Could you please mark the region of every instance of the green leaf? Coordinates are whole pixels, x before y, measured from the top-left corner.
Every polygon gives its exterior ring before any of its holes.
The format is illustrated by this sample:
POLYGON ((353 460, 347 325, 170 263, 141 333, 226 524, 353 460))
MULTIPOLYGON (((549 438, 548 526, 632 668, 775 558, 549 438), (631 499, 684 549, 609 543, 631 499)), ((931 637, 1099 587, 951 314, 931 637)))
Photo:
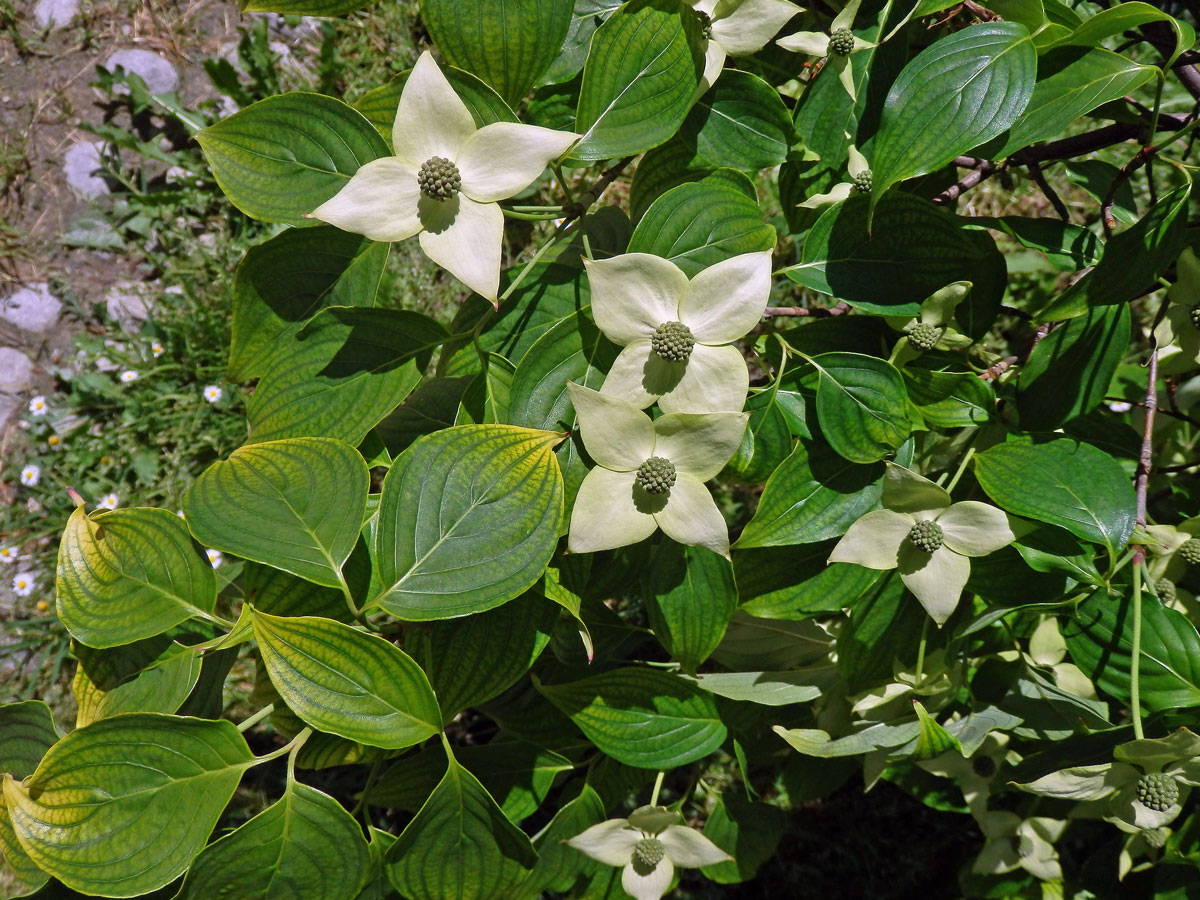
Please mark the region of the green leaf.
POLYGON ((713 654, 715 659, 727 668, 736 671, 789 670, 827 661, 832 645, 830 635, 814 622, 770 620, 755 618, 740 608, 732 618, 720 647, 713 654))
POLYGON ((801 619, 823 612, 834 612, 853 606, 880 576, 881 572, 856 565, 841 563, 828 564, 827 560, 833 548, 833 541, 791 548, 786 554, 769 547, 761 549, 734 549, 733 561, 742 610, 756 617, 767 619, 801 619))
POLYGON ((808 360, 817 372, 805 378, 807 383, 816 380, 816 411, 823 435, 835 452, 851 462, 872 463, 895 451, 909 435, 912 425, 908 411, 909 402, 902 375, 889 363, 875 357, 855 353, 833 352, 819 355, 808 360))
POLYGON ((653 202, 639 221, 629 242, 628 251, 650 253, 671 260, 690 277, 694 277, 699 271, 725 259, 750 252, 772 249, 775 244, 775 228, 763 222, 762 213, 756 201, 735 188, 703 181, 684 184, 667 191, 653 202))
POLYGON ((1193 28, 1185 22, 1176 19, 1148 3, 1133 0, 1100 11, 1077 26, 1073 32, 1057 41, 1056 45, 1068 45, 1096 46, 1105 38, 1118 35, 1145 24, 1161 21, 1169 24, 1176 35, 1176 47, 1174 53, 1167 60, 1164 69, 1170 66, 1182 52, 1192 47, 1195 42, 1195 34, 1193 28))
POLYGON ((247 405, 251 443, 307 436, 329 437, 355 445, 417 386, 433 350, 449 335, 440 324, 418 313, 384 309, 337 307, 323 309, 289 342, 273 356, 247 405))
POLYGON ((927 617, 919 603, 907 593, 897 572, 893 570, 884 574, 865 598, 855 605, 848 624, 837 638, 838 666, 848 690, 854 692, 865 690, 892 678, 896 661, 903 663, 915 661, 917 644, 927 617))
MULTIPOLYGON (((0 706, 0 778, 6 773, 17 779, 23 779, 33 772, 45 754, 59 739, 50 708, 42 701, 29 700, 0 706)), ((49 877, 29 857, 17 840, 6 806, 0 802, 0 862, 7 862, 14 877, 9 896, 17 897, 32 893, 45 884, 49 877)))
POLYGON ((420 7, 423 21, 437 47, 451 64, 479 76, 511 104, 519 102, 554 60, 569 30, 573 9, 573 0, 530 0, 516 4, 500 0, 479 0, 465 5, 457 0, 421 0, 420 7))
POLYGON ((1026 247, 1044 252, 1054 266, 1066 271, 1074 271, 1096 264, 1100 258, 1102 245, 1095 233, 1084 227, 1053 219, 1023 217, 1019 216, 987 217, 965 217, 958 217, 961 224, 990 228, 1005 232, 1026 247))
POLYGON ((1131 313, 1127 303, 1119 306, 1091 309, 1054 330, 1036 345, 1027 363, 1020 370, 1017 402, 1022 430, 1029 431, 1053 431, 1066 421, 1094 410, 1103 400, 1129 343, 1131 334, 1131 313))
POLYGON ((684 678, 661 670, 645 668, 622 668, 565 684, 543 685, 535 681, 539 691, 575 723, 602 752, 627 765, 640 768, 663 769, 684 765, 702 758, 715 750, 725 740, 726 730, 712 696, 684 678))
POLYGON ((793 452, 772 474, 766 483, 755 514, 735 544, 740 549, 812 543, 843 535, 851 524, 867 512, 878 508, 882 489, 883 465, 861 465, 846 461, 821 443, 801 440, 793 452))
POLYGON ((746 483, 757 484, 768 478, 792 451, 793 437, 786 408, 788 394, 773 388, 751 396, 745 407, 750 413, 750 418, 738 449, 726 465, 725 476, 746 483))
MULTIPOLYGON (((1182 613, 1165 607, 1155 598, 1143 591, 1141 606, 1141 641, 1138 671, 1141 705, 1151 712, 1200 706, 1200 638, 1194 625, 1182 613)), ((1128 593, 1116 598, 1099 589, 1076 608, 1075 614, 1062 630, 1072 659, 1099 688, 1122 702, 1129 703, 1133 628, 1132 598, 1128 593)))
POLYGON ((295 574, 320 585, 336 588, 343 583, 341 570, 354 547, 363 520, 369 477, 365 462, 353 447, 333 439, 305 437, 245 446, 235 451, 227 460, 215 462, 199 476, 185 496, 183 505, 187 522, 196 538, 206 545, 295 574))
POLYGON ((563 512, 563 480, 552 448, 564 435, 553 432, 499 425, 470 425, 451 428, 420 438, 396 460, 383 483, 375 559, 385 590, 371 601, 395 617, 412 621, 453 618, 490 609, 513 599, 538 580, 557 546, 563 512))
MULTIPOLYGON (((553 325, 528 350, 514 373, 510 394, 510 420, 513 425, 569 432, 575 425, 575 413, 565 389, 568 381, 598 389, 619 351, 592 322, 588 311, 581 311, 570 315, 553 325)), ((571 438, 557 449, 556 454, 563 476, 566 505, 572 504, 587 470, 582 460, 577 441, 571 438)))
POLYGON ((877 201, 895 182, 936 171, 955 158, 1003 133, 1018 120, 1033 95, 1037 55, 1027 29, 1015 22, 990 22, 970 26, 932 43, 905 66, 889 90, 870 158, 873 180, 872 201, 877 201))
POLYGON ((56 584, 59 616, 67 630, 80 641, 96 649, 116 646, 159 634, 194 616, 208 617, 216 603, 216 580, 210 563, 196 551, 185 523, 167 509, 131 508, 86 514, 81 506, 71 514, 60 543, 56 584))
POLYGON ((369 874, 369 851, 358 824, 332 797, 306 785, 289 780, 282 798, 229 834, 205 848, 190 867, 176 900, 209 900, 214 897, 239 895, 264 900, 354 900, 369 874))
POLYGON ((536 862, 537 856, 528 838, 508 820, 492 798, 476 778, 451 757, 445 775, 426 802, 384 857, 389 880, 408 900, 490 900, 501 897, 523 879, 536 862))
POLYGON ((915 719, 872 724, 836 739, 821 729, 786 729, 776 725, 772 729, 799 753, 822 758, 832 758, 862 755, 876 750, 896 748, 914 741, 920 736, 920 723, 915 719))
POLYGON ((243 13, 272 12, 287 15, 328 17, 340 16, 368 5, 372 0, 239 0, 239 7, 243 13))
POLYGON ((18 840, 36 865, 77 892, 113 897, 131 897, 160 888, 180 876, 203 847, 243 774, 256 760, 232 722, 181 718, 159 714, 137 713, 102 720, 75 731, 50 748, 33 774, 22 783, 4 775, 3 792, 18 840))
POLYGON ((768 706, 782 706, 814 700, 826 692, 833 689, 839 678, 836 666, 831 663, 797 670, 705 673, 696 676, 697 683, 703 688, 717 695, 728 699, 768 706))
POLYGON ((482 356, 483 369, 476 375, 463 395, 455 421, 455 425, 472 424, 500 424, 508 421, 512 380, 516 367, 504 357, 498 354, 485 352, 482 356))
POLYGON ((567 840, 605 819, 606 807, 600 796, 590 785, 585 783, 579 795, 558 810, 551 821, 536 837, 534 842, 539 854, 538 862, 529 876, 517 889, 511 900, 539 900, 547 890, 566 892, 573 888, 577 880, 607 868, 566 844, 567 840))
POLYGON ((956 309, 956 318, 969 335, 978 337, 985 333, 993 321, 1005 289, 1006 265, 991 236, 983 231, 963 228, 955 217, 926 200, 904 192, 894 192, 880 199, 874 211, 873 227, 868 228, 868 201, 864 197, 853 198, 824 212, 805 240, 801 263, 784 270, 792 281, 844 300, 866 312, 912 316, 919 314, 919 301, 952 282, 966 279, 975 285, 968 299, 956 309), (913 241, 913 234, 923 235, 920 241, 913 241))
POLYGON ((1134 527, 1135 499, 1132 486, 1123 469, 1112 457, 1088 444, 1066 437, 1039 441, 1013 440, 990 448, 975 457, 975 473, 981 487, 997 505, 1009 512, 1063 527, 1083 539, 1106 546, 1113 557, 1127 543, 1134 527))
POLYGON ((703 834, 734 859, 704 867, 700 870, 707 878, 719 884, 732 884, 744 882, 754 878, 760 867, 774 855, 787 828, 787 817, 783 810, 766 803, 748 801, 732 791, 720 795, 704 826, 703 834))
MULTIPOLYGON (((520 120, 508 105, 489 85, 470 73, 449 65, 440 65, 441 72, 471 113, 477 127, 481 127, 498 122, 516 123, 520 120)), ((366 93, 353 104, 353 108, 367 118, 390 148, 394 122, 401 93, 410 73, 411 68, 394 76, 386 83, 366 93)))
POLYGON ((1037 313, 1036 321, 1058 320, 1083 315, 1092 307, 1126 303, 1158 287, 1156 279, 1181 254, 1186 242, 1185 233, 1188 201, 1191 187, 1190 182, 1161 198, 1136 224, 1109 240, 1099 264, 1074 283, 1037 313))
POLYGON ((973 373, 938 372, 909 365, 900 370, 906 384, 909 397, 929 424, 937 428, 956 428, 989 423, 995 416, 996 398, 991 385, 973 373))
POLYGON ((253 606, 255 610, 277 616, 317 616, 345 621, 349 621, 350 614, 344 598, 339 590, 321 586, 274 568, 249 562, 244 569, 243 583, 246 601, 253 606))
POLYGON ((957 738, 952 735, 928 713, 921 702, 914 700, 913 705, 918 717, 920 730, 913 758, 920 760, 928 760, 947 752, 955 751, 962 755, 962 748, 957 738))
POLYGON ((111 683, 97 683, 89 676, 88 667, 81 663, 77 669, 71 686, 77 705, 76 728, 82 727, 94 721, 123 713, 142 712, 176 713, 194 688, 201 673, 202 655, 190 648, 173 642, 154 661, 129 678, 111 683))
POLYGON ((234 279, 232 338, 226 378, 234 383, 263 375, 272 356, 289 343, 311 317, 326 306, 376 306, 391 244, 374 242, 327 225, 303 229, 289 229, 250 249, 239 265, 234 279))
POLYGON ((696 158, 714 167, 727 167, 753 173, 765 168, 783 163, 787 157, 794 136, 791 118, 777 91, 765 82, 750 73, 730 69, 694 105, 680 131, 680 137, 695 148, 696 158))
POLYGON ((700 547, 686 547, 671 541, 660 545, 645 579, 647 606, 651 628, 659 641, 686 672, 694 672, 721 642, 727 624, 737 606, 738 598, 732 565, 721 555, 700 547))
POLYGON ((576 118, 582 137, 571 153, 578 160, 595 161, 640 153, 666 141, 681 127, 698 89, 703 68, 699 19, 673 0, 629 0, 595 31, 585 63, 576 118))
POLYGON ((304 217, 337 193, 363 164, 390 154, 387 145, 372 125, 356 110, 336 99, 321 94, 292 92, 264 99, 204 129, 195 136, 220 187, 233 205, 250 217, 267 222, 306 224, 304 217))
POLYGON ((318 731, 331 733, 371 746, 396 749, 414 745, 439 732, 442 724, 437 702, 425 673, 408 655, 385 639, 328 619, 313 617, 283 618, 256 612, 253 617, 254 631, 264 667, 280 696, 300 719, 318 731))
POLYGON ((1037 63, 1038 77, 1029 103, 1024 113, 1013 125, 1002 150, 994 154, 998 159, 1041 140, 1056 136, 1078 118, 1106 103, 1132 93, 1152 78, 1159 70, 1153 66, 1141 65, 1119 54, 1094 46, 1090 48, 1068 47, 1054 50, 1040 57, 1037 63))
POLYGON ((412 637, 409 651, 427 662, 428 673, 440 705, 442 720, 449 722, 463 710, 480 705, 505 691, 528 671, 548 644, 558 614, 555 605, 530 593, 495 609, 462 618, 434 623, 412 637))

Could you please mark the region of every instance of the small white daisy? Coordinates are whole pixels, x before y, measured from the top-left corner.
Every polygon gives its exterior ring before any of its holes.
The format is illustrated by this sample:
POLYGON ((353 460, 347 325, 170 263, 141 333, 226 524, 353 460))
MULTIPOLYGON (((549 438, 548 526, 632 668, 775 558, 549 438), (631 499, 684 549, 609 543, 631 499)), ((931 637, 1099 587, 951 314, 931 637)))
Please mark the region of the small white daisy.
POLYGON ((120 373, 119 377, 122 382, 127 383, 137 380, 139 376, 138 372, 134 370, 125 370, 120 373))
POLYGON ((221 400, 223 395, 223 391, 221 387, 214 385, 208 385, 203 390, 204 399, 210 403, 215 403, 221 400))
POLYGON ((111 510, 116 509, 119 504, 119 497, 114 493, 109 493, 100 499, 97 503, 97 507, 102 509, 111 510))
POLYGON ((176 511, 176 514, 179 518, 184 519, 185 517, 184 510, 180 509, 176 511))
POLYGON ((213 568, 217 568, 222 564, 223 556, 221 552, 214 549, 208 548, 205 552, 210 563, 213 568))
POLYGON ((151 345, 152 357, 157 358, 165 352, 164 346, 158 341, 154 341, 151 345))
POLYGON ((23 468, 20 475, 21 483, 27 486, 33 486, 37 485, 40 479, 40 467, 34 464, 30 464, 23 468))
POLYGON ((18 548, 14 546, 10 547, 0 547, 0 562, 14 563, 18 557, 18 548))
POLYGON ((33 591, 35 584, 33 577, 28 573, 21 573, 12 578, 12 591, 18 596, 27 596, 33 591))
POLYGON ((29 413, 35 416, 41 416, 46 414, 47 410, 47 404, 43 395, 37 395, 30 399, 28 407, 29 413))
POLYGON ((1131 402, 1119 401, 1108 403, 1108 407, 1112 412, 1120 414, 1127 412, 1133 408, 1131 402))

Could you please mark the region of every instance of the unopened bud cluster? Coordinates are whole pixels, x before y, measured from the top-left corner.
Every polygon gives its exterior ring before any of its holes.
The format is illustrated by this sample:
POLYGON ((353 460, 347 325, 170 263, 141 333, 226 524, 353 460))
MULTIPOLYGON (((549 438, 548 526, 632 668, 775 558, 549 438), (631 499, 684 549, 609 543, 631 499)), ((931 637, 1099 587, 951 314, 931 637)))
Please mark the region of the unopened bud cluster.
POLYGON ((870 194, 872 190, 872 174, 869 170, 860 173, 852 178, 852 193, 861 194, 870 194))
POLYGON ((1189 317, 1194 327, 1200 329, 1200 306, 1190 308, 1189 313, 1189 317))
POLYGON ((1165 604, 1171 604, 1176 598, 1177 595, 1175 583, 1166 578, 1160 578, 1154 584, 1154 590, 1157 597, 1165 604))
POLYGON ((653 870, 661 862, 665 855, 665 849, 661 841, 656 838, 643 838, 634 845, 633 858, 644 870, 653 870))
POLYGON ((829 55, 847 56, 854 50, 855 42, 854 36, 852 32, 849 28, 842 27, 835 29, 831 32, 827 51, 829 55))
POLYGON ((696 9, 695 13, 700 22, 701 30, 701 34, 704 39, 710 39, 712 35, 712 20, 711 16, 704 12, 696 9))
POLYGON ((1186 562, 1191 565, 1195 565, 1200 562, 1200 539, 1194 538, 1190 538, 1181 545, 1177 551, 1180 557, 1186 562))
POLYGON ((419 167, 417 178, 421 191, 427 196, 436 200, 447 200, 457 195, 461 188, 461 175, 457 166, 451 160, 434 156, 419 167))
POLYGON ((1149 809, 1159 812, 1164 812, 1169 809, 1177 802, 1179 795, 1179 787, 1175 780, 1169 775, 1162 773, 1154 773, 1141 776, 1136 785, 1136 795, 1138 802, 1149 809))
POLYGON ((909 341, 913 346, 922 351, 933 350, 945 329, 928 323, 917 323, 908 332, 909 341))
POLYGON ((670 460, 659 457, 651 457, 640 465, 635 476, 636 483, 642 487, 647 493, 654 495, 666 493, 675 485, 677 476, 675 467, 670 460))
POLYGON ((942 529, 936 522, 927 520, 916 523, 909 532, 909 540, 918 548, 928 553, 932 553, 942 547, 944 538, 942 529))
POLYGON ((656 329, 651 338, 651 348, 662 359, 673 362, 684 362, 690 357, 696 342, 689 327, 678 321, 664 322, 656 329))

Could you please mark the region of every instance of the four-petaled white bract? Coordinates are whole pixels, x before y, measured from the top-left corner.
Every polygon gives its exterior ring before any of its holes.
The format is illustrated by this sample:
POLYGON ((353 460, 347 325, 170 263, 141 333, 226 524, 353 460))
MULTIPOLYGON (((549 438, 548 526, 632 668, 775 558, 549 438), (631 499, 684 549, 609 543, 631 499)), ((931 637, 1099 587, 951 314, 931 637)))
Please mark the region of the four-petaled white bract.
POLYGON ((35 586, 35 582, 32 575, 28 573, 21 573, 13 577, 12 584, 12 592, 18 596, 27 596, 32 593, 35 586))
POLYGON ((710 32, 705 51, 705 65, 702 80, 702 89, 712 86, 719 76, 727 56, 748 56, 761 50, 791 18, 804 10, 787 0, 692 0, 691 6, 710 19, 710 32))
POLYGON ((642 541, 660 527, 667 536, 683 544, 702 546, 729 557, 728 528, 704 482, 716 476, 739 446, 749 413, 668 414, 652 421, 645 413, 625 401, 569 382, 567 388, 578 417, 583 444, 597 465, 584 478, 575 501, 569 531, 569 547, 572 552, 589 552, 614 548, 642 541), (663 493, 649 494, 638 482, 639 469, 650 459, 666 460, 674 469, 675 483, 663 493))
POLYGON ((867 513, 853 524, 832 551, 828 561, 852 563, 879 570, 899 568, 901 579, 909 591, 913 593, 940 628, 956 608, 970 574, 970 557, 986 556, 1016 540, 1009 517, 997 508, 978 501, 952 502, 948 491, 904 467, 887 463, 882 496, 883 509, 867 513), (915 545, 911 537, 917 523, 934 523, 941 537, 940 546, 930 552, 915 545))
POLYGON ((31 464, 24 467, 20 474, 20 479, 22 484, 28 486, 36 486, 40 479, 41 470, 39 466, 31 464))
POLYGON ((622 888, 636 900, 660 900, 670 887, 676 868, 697 868, 731 860, 731 856, 702 834, 679 823, 680 815, 661 807, 641 807, 625 819, 611 819, 590 827, 567 841, 568 845, 606 865, 622 867, 622 888), (646 849, 659 858, 652 863, 647 857, 646 849))
POLYGON ((747 253, 714 264, 690 279, 673 262, 651 254, 633 253, 586 263, 594 320, 609 340, 624 346, 601 387, 602 393, 618 396, 643 409, 657 401, 664 413, 694 413, 742 410, 750 381, 742 351, 730 344, 760 323, 771 289, 771 251, 747 253), (685 361, 672 361, 659 355, 652 346, 656 330, 668 323, 682 323, 696 341, 685 361))
POLYGON ((497 201, 514 196, 535 181, 549 163, 563 155, 580 136, 540 127, 500 122, 478 128, 468 108, 453 90, 428 51, 416 62, 403 88, 394 120, 392 139, 395 156, 374 160, 361 167, 339 193, 312 212, 312 217, 378 241, 400 241, 418 234, 423 252, 473 290, 495 303, 498 293, 504 218, 497 201), (435 160, 449 162, 461 178, 461 185, 445 200, 424 193, 417 179, 425 164, 435 160))

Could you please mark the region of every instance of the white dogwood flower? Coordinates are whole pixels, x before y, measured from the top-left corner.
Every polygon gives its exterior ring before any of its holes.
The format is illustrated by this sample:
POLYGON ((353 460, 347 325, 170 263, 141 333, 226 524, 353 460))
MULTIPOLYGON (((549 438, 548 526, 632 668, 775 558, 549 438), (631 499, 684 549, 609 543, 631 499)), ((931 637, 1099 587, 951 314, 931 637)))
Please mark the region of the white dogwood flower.
POLYGON ((701 833, 683 825, 680 815, 663 807, 645 806, 636 810, 626 819, 613 819, 594 825, 567 841, 568 845, 606 865, 622 867, 622 888, 636 900, 659 900, 670 887, 676 868, 698 868, 733 859, 701 833))
POLYGON ((884 509, 869 512, 853 523, 831 553, 828 562, 845 562, 882 570, 898 568, 903 583, 940 627, 955 610, 970 574, 970 558, 993 553, 1017 539, 1007 515, 996 507, 977 501, 952 502, 949 493, 931 481, 903 467, 888 462, 881 496, 884 509))
POLYGON ((315 210, 310 216, 377 241, 400 241, 416 235, 425 254, 479 294, 495 302, 498 292, 503 234, 503 214, 497 202, 525 189, 578 139, 579 135, 535 126, 501 122, 478 128, 471 114, 427 51, 415 64, 403 88, 394 121, 392 136, 395 156, 374 160, 361 167, 338 193, 315 210))
POLYGON ((625 347, 612 365, 601 390, 644 408, 657 401, 664 413, 699 413, 742 410, 750 380, 742 352, 731 344, 761 322, 771 288, 771 251, 741 254, 706 268, 690 280, 673 262, 651 254, 633 253, 586 263, 594 321, 610 340, 625 347))
POLYGON ((718 79, 727 56, 748 56, 761 50, 794 15, 804 10, 787 0, 693 0, 691 5, 700 18, 706 40, 703 88, 709 87, 718 79))
POLYGON ((28 486, 36 486, 40 479, 41 472, 40 467, 34 464, 29 464, 23 468, 20 474, 20 479, 22 484, 28 486))
POLYGON ((568 544, 572 552, 591 552, 623 546, 644 540, 660 527, 667 536, 683 544, 702 546, 729 557, 728 527, 704 483, 721 470, 739 446, 749 413, 669 414, 654 420, 626 401, 568 382, 568 392, 577 414, 584 447, 597 465, 585 476, 573 507, 568 544))
POLYGON ((777 39, 777 45, 787 50, 812 56, 827 57, 827 65, 834 68, 843 87, 853 100, 856 96, 853 72, 850 56, 854 53, 877 46, 854 35, 851 29, 860 4, 861 0, 851 0, 832 21, 829 33, 813 32, 799 32, 777 39))

